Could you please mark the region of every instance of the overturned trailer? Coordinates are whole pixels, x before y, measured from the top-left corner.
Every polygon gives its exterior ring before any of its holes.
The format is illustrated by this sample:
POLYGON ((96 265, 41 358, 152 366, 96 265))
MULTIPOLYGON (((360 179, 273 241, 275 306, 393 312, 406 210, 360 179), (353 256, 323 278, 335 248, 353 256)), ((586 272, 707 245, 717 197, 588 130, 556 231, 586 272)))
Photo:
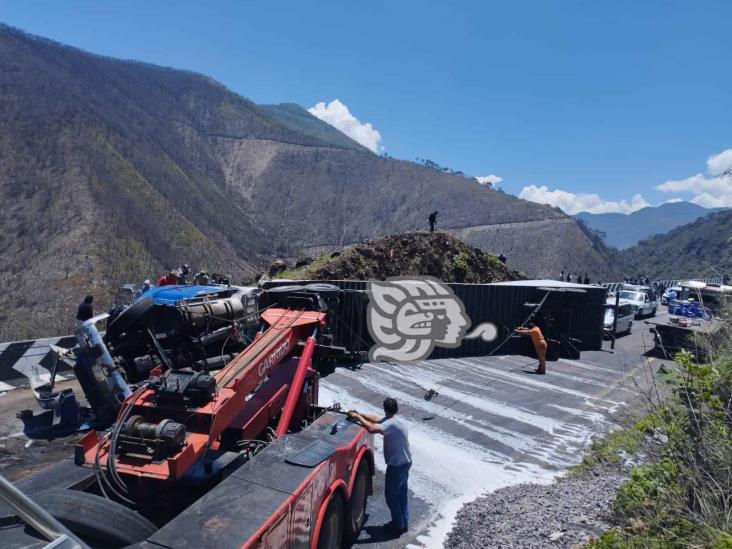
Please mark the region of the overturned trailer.
MULTIPOLYGON (((460 345, 450 348, 436 346, 429 358, 446 358, 489 355, 493 353, 531 355, 535 352, 528 338, 510 337, 516 327, 526 322, 529 316, 539 325, 549 343, 548 359, 553 360, 561 357, 577 359, 581 351, 601 350, 603 341, 603 326, 607 289, 601 286, 582 285, 550 280, 526 280, 491 284, 467 284, 455 283, 445 284, 463 304, 466 313, 474 326, 487 322, 493 323, 499 332, 492 342, 479 338, 463 340, 460 345)), ((331 330, 333 344, 347 348, 351 357, 364 356, 374 344, 367 322, 367 311, 370 298, 369 281, 338 280, 326 281, 269 281, 263 285, 264 291, 260 297, 260 308, 276 302, 279 296, 295 293, 309 287, 328 286, 331 290, 332 315, 331 330)))

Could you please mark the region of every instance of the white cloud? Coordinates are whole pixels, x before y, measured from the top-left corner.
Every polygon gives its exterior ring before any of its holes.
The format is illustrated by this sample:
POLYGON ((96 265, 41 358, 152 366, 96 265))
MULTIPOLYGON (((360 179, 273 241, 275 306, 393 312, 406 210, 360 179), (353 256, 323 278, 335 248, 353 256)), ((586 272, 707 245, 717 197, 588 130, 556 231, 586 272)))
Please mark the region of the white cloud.
POLYGON ((684 200, 680 198, 672 198, 663 202, 664 204, 668 204, 679 203, 684 202, 684 200))
POLYGON ((376 153, 381 153, 384 149, 381 143, 381 134, 369 123, 362 123, 349 111, 348 107, 338 99, 335 99, 329 103, 321 102, 307 110, 312 114, 321 120, 331 125, 367 148, 376 153))
POLYGON ((700 173, 684 179, 667 181, 655 187, 659 192, 687 193, 693 196, 690 201, 704 207, 712 208, 719 207, 732 207, 732 149, 726 149, 720 153, 709 157, 707 161, 707 175, 700 173))
POLYGON ((707 161, 708 172, 712 175, 717 176, 729 173, 732 169, 732 149, 726 149, 726 150, 716 155, 710 156, 707 161))
POLYGON ((523 199, 538 203, 547 204, 558 207, 567 213, 573 215, 580 212, 601 213, 622 213, 627 214, 641 209, 650 205, 640 194, 635 194, 631 200, 611 201, 605 200, 595 193, 586 194, 563 191, 559 189, 551 190, 546 186, 539 186, 531 185, 522 189, 518 196, 523 199))
POLYGON ((486 176, 476 176, 475 179, 482 185, 486 185, 490 187, 494 187, 503 181, 502 177, 495 175, 491 174, 486 176))

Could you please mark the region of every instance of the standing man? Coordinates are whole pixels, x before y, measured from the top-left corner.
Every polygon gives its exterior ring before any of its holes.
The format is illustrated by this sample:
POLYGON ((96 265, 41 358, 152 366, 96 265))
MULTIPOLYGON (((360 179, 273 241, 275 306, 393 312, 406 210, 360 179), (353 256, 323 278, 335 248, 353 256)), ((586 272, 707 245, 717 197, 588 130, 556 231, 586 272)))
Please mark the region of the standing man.
POLYGON ((429 215, 428 220, 430 227, 430 232, 434 232, 435 228, 438 211, 434 211, 429 215))
POLYGON ((383 405, 385 415, 382 419, 366 414, 361 414, 356 411, 350 411, 347 415, 359 421, 366 430, 371 433, 384 435, 384 456, 387 467, 385 483, 385 499, 391 514, 392 520, 388 526, 396 535, 400 535, 407 531, 409 526, 408 495, 408 479, 412 461, 411 453, 406 425, 400 419, 395 417, 398 411, 397 401, 390 397, 384 400, 383 405))
POLYGON ((562 270, 559 276, 559 281, 565 281, 565 274, 564 270, 562 270))
POLYGON ((187 278, 190 273, 190 266, 187 264, 183 264, 179 269, 177 274, 178 276, 178 285, 186 285, 189 283, 187 278))
POLYGON ((529 336, 531 339, 539 360, 539 366, 534 372, 542 375, 546 373, 546 356, 548 345, 541 331, 541 329, 532 322, 529 322, 526 327, 520 327, 515 329, 516 333, 529 336))
POLYGON ((85 321, 93 317, 93 307, 92 303, 94 299, 92 295, 87 295, 84 299, 82 303, 79 304, 76 317, 77 322, 77 326, 82 324, 85 321))
POLYGON ((583 279, 583 284, 588 285, 590 284, 590 280, 587 273, 585 273, 584 280, 583 279))

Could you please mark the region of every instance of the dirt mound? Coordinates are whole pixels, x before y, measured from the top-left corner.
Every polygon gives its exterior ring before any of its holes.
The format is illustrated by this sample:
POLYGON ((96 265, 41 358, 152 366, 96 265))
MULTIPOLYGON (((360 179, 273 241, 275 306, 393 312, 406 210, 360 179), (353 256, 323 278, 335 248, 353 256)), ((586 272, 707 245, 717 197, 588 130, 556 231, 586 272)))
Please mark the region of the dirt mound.
POLYGON ((323 280, 383 280, 389 277, 412 275, 432 276, 446 282, 486 283, 516 280, 524 278, 521 274, 506 267, 497 257, 470 246, 451 236, 443 233, 412 232, 380 238, 349 246, 341 251, 322 256, 303 268, 283 273, 283 277, 289 278, 323 280))

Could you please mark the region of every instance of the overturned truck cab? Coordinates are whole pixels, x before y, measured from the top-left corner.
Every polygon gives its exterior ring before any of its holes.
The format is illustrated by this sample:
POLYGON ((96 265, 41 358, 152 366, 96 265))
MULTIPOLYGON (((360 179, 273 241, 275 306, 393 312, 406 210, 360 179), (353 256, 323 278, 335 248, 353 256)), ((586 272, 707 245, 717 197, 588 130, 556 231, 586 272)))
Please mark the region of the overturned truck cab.
MULTIPOLYGON (((156 364, 143 381, 132 385, 133 393, 125 398, 110 429, 89 432, 77 443, 73 461, 67 459, 22 480, 18 485, 39 507, 91 547, 152 547, 241 548, 291 547, 337 549, 347 539, 354 539, 364 523, 367 497, 371 493, 374 470, 373 436, 336 407, 324 408, 318 405, 319 363, 335 350, 327 337, 328 309, 315 292, 300 291, 280 298, 258 316, 260 327, 244 350, 216 371, 203 371, 183 362, 156 364)), ((9 527, 0 530, 1 548, 44 547, 53 533, 15 519, 27 516, 13 498, 5 498, 10 505, 1 511, 9 527)))

